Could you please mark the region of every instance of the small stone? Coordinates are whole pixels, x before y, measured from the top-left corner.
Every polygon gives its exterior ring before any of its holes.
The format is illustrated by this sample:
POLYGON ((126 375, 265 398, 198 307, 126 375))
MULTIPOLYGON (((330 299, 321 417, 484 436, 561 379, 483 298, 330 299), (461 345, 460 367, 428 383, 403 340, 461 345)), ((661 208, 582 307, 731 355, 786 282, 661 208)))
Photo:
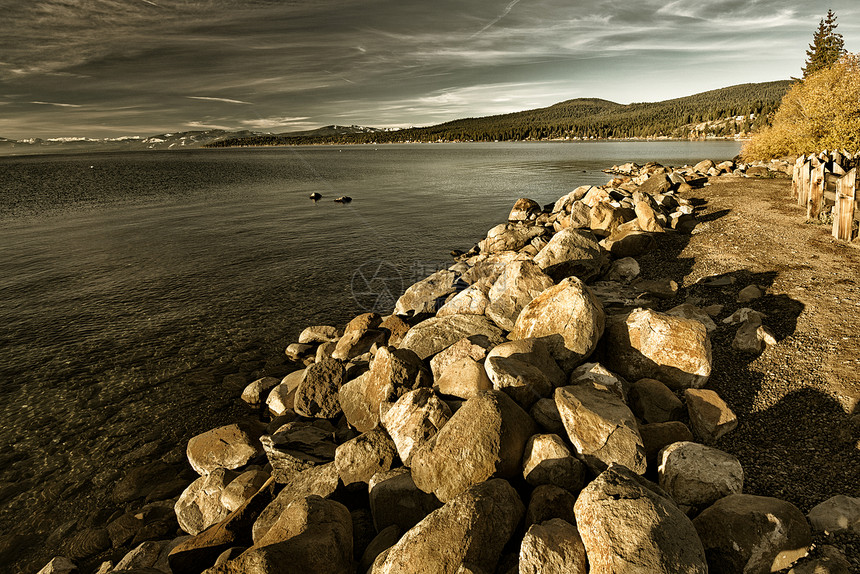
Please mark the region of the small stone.
POLYGON ((734 413, 715 391, 702 389, 687 389, 684 393, 693 433, 702 440, 707 443, 713 442, 737 427, 738 421, 734 413))
POLYGON ((272 377, 263 377, 252 382, 244 389, 240 398, 252 408, 256 409, 260 407, 270 390, 280 383, 280 379, 272 377))
POLYGON ((617 281, 629 283, 639 276, 640 272, 640 266, 636 259, 629 257, 625 257, 614 261, 606 275, 606 279, 610 281, 617 281))
POLYGON ((746 303, 753 300, 757 299, 763 296, 763 292, 758 286, 754 285, 749 285, 740 291, 738 295, 737 302, 740 303, 746 303))
POLYGON ((730 316, 725 318, 722 322, 729 325, 735 325, 748 322, 761 324, 763 319, 766 315, 750 308, 744 307, 736 311, 730 316))
POLYGON ((666 311, 667 315, 697 320, 701 322, 705 327, 708 333, 713 333, 716 329, 716 325, 706 309, 701 309, 689 303, 684 303, 666 311))
POLYGON ((285 353, 289 358, 295 361, 299 361, 307 355, 314 349, 314 345, 297 343, 292 343, 286 348, 285 353))

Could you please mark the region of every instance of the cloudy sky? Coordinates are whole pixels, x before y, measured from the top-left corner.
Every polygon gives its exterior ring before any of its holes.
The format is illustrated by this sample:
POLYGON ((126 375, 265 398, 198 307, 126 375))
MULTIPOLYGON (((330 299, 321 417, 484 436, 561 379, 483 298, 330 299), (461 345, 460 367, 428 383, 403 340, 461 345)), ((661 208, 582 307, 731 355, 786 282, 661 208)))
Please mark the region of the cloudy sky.
POLYGON ((457 118, 530 109, 577 97, 599 97, 622 103, 662 100, 741 83, 777 80, 800 75, 806 48, 819 21, 832 7, 849 51, 860 51, 860 5, 854 0, 813 1, 779 0, 445 0, 0 0, 0 136, 9 138, 144 135, 204 128, 248 129, 275 133, 332 124, 355 124, 382 127, 427 125, 457 118))

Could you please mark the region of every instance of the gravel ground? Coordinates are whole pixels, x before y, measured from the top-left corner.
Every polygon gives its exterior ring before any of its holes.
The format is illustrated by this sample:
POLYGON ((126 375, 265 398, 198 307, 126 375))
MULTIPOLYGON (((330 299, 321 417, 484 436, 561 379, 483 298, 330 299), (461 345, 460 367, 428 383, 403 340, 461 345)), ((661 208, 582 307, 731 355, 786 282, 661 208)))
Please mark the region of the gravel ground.
MULTIPOLYGON (((760 180, 721 176, 688 196, 700 199, 699 224, 691 236, 665 236, 660 250, 639 260, 648 278, 670 277, 681 286, 678 297, 664 303, 666 308, 694 297, 701 306, 720 304, 725 306, 717 319, 718 329, 712 336, 714 368, 707 387, 718 392, 738 416, 740 425, 714 445, 739 457, 745 472, 744 492, 787 499, 806 513, 817 504, 837 494, 860 497, 860 269, 859 245, 833 240, 829 226, 805 223, 805 212, 790 199, 790 179, 760 180), (758 355, 739 352, 730 347, 737 328, 722 324, 722 319, 745 305, 767 314, 764 323, 775 333, 778 343, 758 355), (742 305, 736 301, 739 290, 753 283, 765 289, 764 297, 742 305), (705 276, 734 276, 735 283, 726 287, 710 287, 695 283, 705 276)), ((860 573, 860 536, 825 537, 816 536, 816 545, 832 544, 840 548, 860 573)))

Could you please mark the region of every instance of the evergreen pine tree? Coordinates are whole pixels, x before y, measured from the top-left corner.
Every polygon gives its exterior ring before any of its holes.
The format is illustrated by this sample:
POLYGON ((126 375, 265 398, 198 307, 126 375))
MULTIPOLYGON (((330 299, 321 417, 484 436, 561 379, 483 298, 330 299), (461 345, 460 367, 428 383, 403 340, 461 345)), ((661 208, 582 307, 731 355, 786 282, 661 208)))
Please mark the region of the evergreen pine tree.
POLYGON ((806 64, 803 70, 803 79, 816 72, 829 67, 839 60, 840 56, 845 55, 844 42, 841 34, 834 32, 837 26, 835 13, 829 9, 825 19, 820 20, 818 28, 814 34, 812 43, 806 52, 807 56, 806 64))

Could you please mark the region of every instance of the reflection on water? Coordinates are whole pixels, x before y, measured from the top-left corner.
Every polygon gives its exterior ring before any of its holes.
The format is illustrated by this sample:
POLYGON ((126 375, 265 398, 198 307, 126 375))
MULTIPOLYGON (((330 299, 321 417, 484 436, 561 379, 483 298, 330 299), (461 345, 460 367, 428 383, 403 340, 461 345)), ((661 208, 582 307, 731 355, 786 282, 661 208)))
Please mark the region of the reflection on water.
POLYGON ((238 150, 0 158, 0 418, 0 534, 39 533, 46 536, 68 521, 81 528, 87 515, 112 504, 107 499, 111 483, 126 470, 156 459, 180 463, 188 437, 238 417, 238 385, 223 385, 225 375, 240 375, 242 380, 286 372, 282 349, 307 324, 342 323, 363 310, 350 296, 350 281, 363 264, 381 261, 405 286, 447 262, 450 248, 468 249, 491 227, 504 219, 513 202, 523 195, 547 204, 578 185, 604 183, 608 177, 599 170, 615 163, 656 160, 677 165, 705 158, 724 159, 738 153, 733 142, 704 143, 480 144, 238 150), (350 205, 330 201, 341 194, 355 198, 350 205), (325 196, 316 204, 307 199, 313 191, 325 196))

